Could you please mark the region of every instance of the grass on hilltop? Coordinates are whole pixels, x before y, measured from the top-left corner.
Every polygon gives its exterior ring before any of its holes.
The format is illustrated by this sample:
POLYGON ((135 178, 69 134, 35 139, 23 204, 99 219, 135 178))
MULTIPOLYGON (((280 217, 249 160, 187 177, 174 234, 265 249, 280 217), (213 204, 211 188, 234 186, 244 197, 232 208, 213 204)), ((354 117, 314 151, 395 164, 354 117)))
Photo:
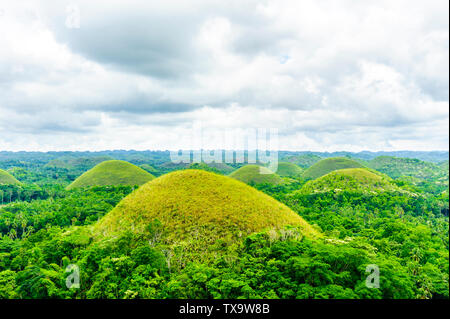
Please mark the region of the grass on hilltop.
POLYGON ((351 168, 364 168, 364 166, 356 161, 348 158, 342 157, 337 157, 331 158, 324 159, 320 161, 313 165, 303 172, 302 177, 305 179, 316 179, 329 173, 333 171, 342 169, 351 168))
POLYGON ((165 240, 171 245, 178 245, 191 252, 196 251, 196 258, 202 255, 202 252, 211 251, 216 247, 218 251, 227 249, 249 234, 265 230, 272 231, 279 230, 289 225, 293 226, 304 236, 311 238, 319 237, 322 235, 298 215, 286 206, 273 198, 245 184, 228 177, 205 171, 188 169, 174 172, 164 175, 142 186, 124 199, 109 213, 94 226, 94 234, 99 238, 114 238, 127 231, 144 236, 157 223, 161 223, 164 233, 165 240))
POLYGON ((271 171, 267 168, 262 166, 254 165, 246 165, 231 173, 229 176, 230 177, 251 185, 256 184, 268 184, 277 185, 282 183, 283 179, 277 174, 271 171))
POLYGON ((7 172, 1 169, 0 170, 0 185, 4 184, 5 185, 17 185, 21 184, 16 178, 7 172))
POLYGON ((155 178, 153 175, 138 167, 128 162, 116 160, 112 160, 110 161, 105 161, 99 164, 79 177, 71 184, 66 188, 69 190, 75 188, 94 186, 119 185, 141 185, 155 178))
POLYGON ((349 168, 347 169, 336 170, 314 180, 308 182, 301 188, 300 193, 307 193, 336 192, 344 191, 359 192, 363 193, 374 192, 392 191, 405 192, 393 183, 389 177, 383 177, 382 175, 376 174, 364 168, 349 168))

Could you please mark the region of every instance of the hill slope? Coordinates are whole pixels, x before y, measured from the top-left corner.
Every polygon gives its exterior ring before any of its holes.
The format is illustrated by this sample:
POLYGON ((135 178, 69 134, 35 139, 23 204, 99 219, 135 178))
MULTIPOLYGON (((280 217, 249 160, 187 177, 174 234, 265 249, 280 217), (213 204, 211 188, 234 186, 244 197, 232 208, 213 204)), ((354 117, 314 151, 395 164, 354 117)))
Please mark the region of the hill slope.
POLYGON ((269 170, 269 169, 262 166, 254 165, 246 165, 231 173, 229 177, 233 178, 248 184, 261 184, 266 183, 276 185, 282 183, 282 178, 278 175, 269 170))
POLYGON ((292 163, 288 162, 282 162, 278 163, 278 168, 276 172, 279 176, 286 177, 297 177, 301 175, 303 171, 300 167, 292 163))
POLYGON ((81 187, 111 185, 141 185, 155 178, 154 176, 142 169, 128 162, 116 160, 112 160, 110 161, 105 161, 99 164, 79 177, 71 184, 67 188, 68 190, 81 187))
POLYGON ((386 178, 382 176, 375 174, 364 168, 349 168, 347 169, 336 170, 314 180, 308 182, 299 190, 303 193, 336 192, 343 191, 343 190, 347 191, 367 193, 370 192, 396 191, 403 192, 399 187, 392 183, 389 177, 386 178))
POLYGON ((324 159, 318 162, 303 172, 302 177, 308 179, 315 179, 325 175, 333 171, 341 169, 350 168, 364 168, 364 166, 356 161, 348 158, 342 157, 337 157, 331 158, 324 159))
POLYGON ((21 184, 16 178, 7 172, 1 169, 0 170, 0 185, 4 184, 9 185, 16 185, 21 184))
POLYGON ((297 214, 271 197, 245 184, 228 177, 200 170, 188 170, 174 172, 164 175, 142 186, 123 200, 94 226, 94 233, 98 236, 114 236, 128 230, 144 235, 149 224, 157 220, 163 225, 167 241, 172 244, 181 244, 194 250, 209 250, 211 246, 221 241, 228 247, 247 234, 268 229, 278 229, 288 225, 298 226, 303 235, 310 237, 317 237, 321 235, 297 214))

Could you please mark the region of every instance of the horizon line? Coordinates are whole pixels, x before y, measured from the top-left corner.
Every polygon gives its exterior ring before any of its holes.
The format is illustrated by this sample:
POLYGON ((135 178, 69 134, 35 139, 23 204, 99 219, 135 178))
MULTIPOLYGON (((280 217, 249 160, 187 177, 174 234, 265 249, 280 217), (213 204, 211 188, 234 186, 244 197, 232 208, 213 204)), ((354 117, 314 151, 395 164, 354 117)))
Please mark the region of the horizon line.
MULTIPOLYGON (((50 150, 46 151, 26 150, 0 150, 0 153, 60 153, 64 152, 79 153, 84 153, 89 152, 93 153, 100 152, 112 152, 119 151, 132 152, 130 151, 139 152, 172 152, 189 151, 187 152, 206 151, 248 151, 250 150, 245 149, 227 149, 223 148, 213 149, 177 149, 179 150, 167 149, 164 150, 160 149, 147 149, 143 150, 133 149, 121 149, 116 149, 88 150, 50 150)), ((339 150, 333 151, 301 150, 291 150, 287 149, 277 150, 251 149, 250 151, 254 151, 256 150, 260 151, 293 152, 298 152, 321 153, 337 153, 341 152, 346 153, 359 153, 368 152, 372 153, 387 152, 422 152, 426 153, 437 152, 450 152, 450 149, 418 150, 407 149, 391 150, 363 150, 357 151, 339 150)))

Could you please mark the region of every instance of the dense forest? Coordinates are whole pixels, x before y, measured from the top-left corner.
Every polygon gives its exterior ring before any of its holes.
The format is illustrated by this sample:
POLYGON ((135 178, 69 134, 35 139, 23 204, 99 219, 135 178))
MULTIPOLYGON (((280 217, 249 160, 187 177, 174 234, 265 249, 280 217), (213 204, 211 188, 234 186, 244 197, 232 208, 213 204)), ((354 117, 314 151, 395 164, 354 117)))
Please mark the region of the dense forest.
POLYGON ((301 298, 363 298, 408 299, 449 298, 449 236, 448 153, 343 153, 280 152, 280 171, 258 176, 259 167, 240 163, 214 164, 196 163, 189 165, 170 163, 169 152, 110 151, 106 152, 0 153, 0 202, 0 298, 301 298), (128 161, 126 179, 117 181, 117 173, 126 171, 122 166, 102 168, 108 162, 128 161), (79 284, 70 286, 75 267, 79 274, 79 284), (109 233, 102 226, 113 227, 115 222, 121 230, 109 233), (368 284, 368 280, 376 267, 379 277, 368 284), (103 183, 95 172, 101 170, 108 182, 103 183), (278 218, 284 211, 295 214, 286 219, 278 218), (115 220, 129 214, 129 220, 115 220), (147 179, 129 178, 139 174, 147 179), (140 211, 151 213, 141 218, 140 211), (202 216, 210 216, 202 225, 202 216))

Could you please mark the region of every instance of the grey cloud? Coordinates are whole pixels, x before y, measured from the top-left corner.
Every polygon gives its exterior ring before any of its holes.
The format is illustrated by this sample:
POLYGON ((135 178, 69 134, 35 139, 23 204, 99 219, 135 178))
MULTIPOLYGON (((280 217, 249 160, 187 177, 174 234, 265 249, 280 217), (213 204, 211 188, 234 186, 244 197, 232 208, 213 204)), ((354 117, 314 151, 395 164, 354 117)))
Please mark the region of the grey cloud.
POLYGON ((50 1, 36 2, 42 14, 40 22, 18 19, 26 27, 17 29, 18 37, 37 28, 43 28, 42 36, 55 37, 56 43, 43 42, 49 47, 22 48, 29 40, 13 41, 0 52, 0 112, 0 130, 16 134, 94 134, 102 124, 102 116, 119 121, 122 126, 182 127, 200 113, 205 105, 226 112, 231 105, 262 110, 287 110, 282 121, 287 135, 305 132, 315 140, 330 144, 330 135, 349 136, 348 142, 355 143, 365 134, 375 141, 377 137, 384 143, 391 137, 404 140, 434 138, 428 125, 447 115, 436 102, 448 103, 448 62, 443 62, 448 55, 448 13, 439 9, 439 2, 405 2, 393 6, 390 1, 381 1, 371 7, 352 1, 343 1, 337 9, 332 1, 318 5, 316 1, 304 1, 301 8, 288 10, 298 2, 260 1, 235 1, 153 2, 105 0, 94 3, 85 0, 73 2, 80 7, 80 29, 70 29, 65 26, 67 3, 50 1), (230 24, 230 32, 223 40, 213 32, 209 35, 213 49, 206 43, 199 44, 198 37, 205 22, 215 18, 222 18, 230 24), (373 78, 366 81, 361 62, 387 67, 389 72, 376 69, 370 71, 373 78), (304 110, 305 118, 296 118, 294 111, 304 110), (317 88, 308 88, 308 80, 317 81, 317 88), (419 127, 423 137, 411 131, 419 127), (318 117, 314 112, 320 110, 324 113, 318 117), (392 15, 379 14, 390 11, 392 15))
MULTIPOLYGON (((9 133, 26 134, 30 133, 36 135, 52 133, 88 133, 94 131, 95 129, 101 122, 100 115, 92 112, 66 112, 56 109, 45 109, 33 114, 28 114, 21 112, 18 110, 8 112, 8 115, 0 118, 0 129, 9 133)), ((4 113, 0 107, 0 113, 4 114, 4 113)))
POLYGON ((125 102, 114 104, 100 105, 94 108, 96 109, 114 113, 119 112, 124 112, 130 114, 135 117, 138 114, 166 113, 177 113, 190 111, 198 108, 198 105, 177 102, 167 101, 150 101, 143 99, 132 99, 125 102))

